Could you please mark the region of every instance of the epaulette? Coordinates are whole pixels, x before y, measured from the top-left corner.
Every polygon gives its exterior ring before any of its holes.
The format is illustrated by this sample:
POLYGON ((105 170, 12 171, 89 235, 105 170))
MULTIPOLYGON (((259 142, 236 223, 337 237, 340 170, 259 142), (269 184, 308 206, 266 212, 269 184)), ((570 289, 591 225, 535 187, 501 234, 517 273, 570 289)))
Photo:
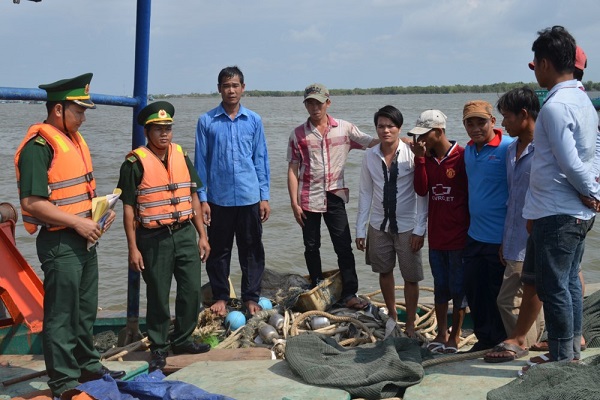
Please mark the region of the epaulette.
POLYGON ((134 156, 134 155, 130 155, 132 156, 127 157, 127 161, 131 162, 132 163, 136 162, 138 160, 137 157, 134 156))
POLYGON ((36 143, 43 146, 47 145, 47 141, 41 136, 37 136, 35 140, 35 144, 36 143))

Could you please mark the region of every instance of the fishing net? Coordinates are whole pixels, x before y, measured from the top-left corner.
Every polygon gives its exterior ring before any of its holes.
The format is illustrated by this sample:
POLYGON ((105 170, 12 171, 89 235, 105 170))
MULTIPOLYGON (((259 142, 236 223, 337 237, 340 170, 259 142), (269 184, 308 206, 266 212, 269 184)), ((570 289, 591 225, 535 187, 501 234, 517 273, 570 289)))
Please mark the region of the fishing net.
POLYGON ((93 344, 96 349, 101 353, 103 353, 112 348, 116 348, 118 339, 116 334, 111 330, 106 330, 108 331, 101 332, 95 335, 93 344))
POLYGON ((600 291, 597 291, 586 297, 583 302, 583 335, 586 341, 588 347, 600 347, 600 291))
POLYGON ((516 379, 501 387, 488 392, 487 400, 578 400, 600 399, 600 391, 600 356, 593 356, 580 363, 568 362, 559 362, 540 364, 528 370, 522 378, 516 379))
POLYGON ((310 289, 310 283, 308 279, 298 274, 280 273, 269 269, 265 269, 261 284, 261 295, 274 301, 285 309, 290 309, 296 304, 298 297, 309 289, 310 289))
MULTIPOLYGON (((585 358, 583 362, 576 363, 572 362, 558 362, 541 364, 529 369, 522 378, 516 379, 508 384, 488 392, 487 400, 503 400, 509 398, 513 400, 569 400, 600 399, 600 355, 585 358)), ((583 334, 588 347, 600 347, 600 290, 583 299, 583 334)))
POLYGON ((393 397, 403 394, 407 387, 417 384, 422 380, 424 373, 421 362, 428 351, 420 348, 416 340, 405 338, 391 338, 371 344, 350 348, 344 348, 330 338, 325 338, 312 334, 303 334, 288 339, 285 351, 285 356, 290 368, 306 382, 313 385, 335 387, 345 390, 354 398, 377 399, 393 397))

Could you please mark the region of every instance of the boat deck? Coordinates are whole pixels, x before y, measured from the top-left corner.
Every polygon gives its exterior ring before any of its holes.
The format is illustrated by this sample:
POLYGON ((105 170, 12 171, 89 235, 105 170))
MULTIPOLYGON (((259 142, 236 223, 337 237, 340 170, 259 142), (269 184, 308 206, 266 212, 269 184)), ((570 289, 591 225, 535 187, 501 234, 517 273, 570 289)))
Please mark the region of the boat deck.
MULTIPOLYGON (((341 400, 350 399, 349 394, 342 390, 310 386, 305 384, 296 377, 284 361, 271 359, 271 353, 266 349, 252 348, 254 349, 214 350, 206 354, 174 356, 169 357, 166 371, 177 371, 167 377, 171 380, 178 380, 193 384, 209 392, 223 394, 235 399, 246 400, 318 399, 341 400)), ((529 356, 515 361, 495 364, 484 362, 482 358, 442 364, 426 368, 424 380, 418 385, 409 388, 405 393, 404 400, 421 400, 437 398, 452 400, 485 399, 488 391, 504 385, 517 378, 517 372, 526 364, 527 358, 543 354, 543 352, 530 352, 529 356)), ((0 379, 4 386, 0 388, 0 399, 51 399, 46 383, 47 376, 34 376, 43 372, 45 368, 42 356, 10 356, 2 355, 0 359, 0 379), (30 379, 11 384, 11 380, 17 380, 29 377, 30 379)), ((148 352, 141 352, 132 355, 128 361, 117 361, 105 362, 109 368, 126 370, 128 378, 147 371, 148 352)), ((600 348, 589 348, 582 353, 583 359, 600 354, 600 348)))

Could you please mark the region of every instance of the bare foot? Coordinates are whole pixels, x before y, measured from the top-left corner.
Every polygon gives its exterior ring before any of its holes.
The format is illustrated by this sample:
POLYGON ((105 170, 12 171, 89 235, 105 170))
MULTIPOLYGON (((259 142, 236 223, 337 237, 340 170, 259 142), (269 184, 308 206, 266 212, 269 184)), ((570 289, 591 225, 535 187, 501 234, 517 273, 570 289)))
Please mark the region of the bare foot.
POLYGON ((414 325, 408 325, 408 323, 405 327, 405 334, 410 338, 416 338, 415 329, 414 325))
POLYGON ((216 314, 220 316, 225 316, 226 314, 226 305, 228 303, 224 300, 217 300, 210 308, 211 311, 216 314))
POLYGON ((449 354, 453 354, 457 352, 458 352, 458 344, 456 339, 452 337, 450 337, 446 343, 445 346, 444 353, 449 354))
POLYGON ((245 304, 247 308, 251 315, 253 315, 257 312, 262 310, 262 307, 258 305, 255 301, 249 300, 250 301, 246 301, 245 304))

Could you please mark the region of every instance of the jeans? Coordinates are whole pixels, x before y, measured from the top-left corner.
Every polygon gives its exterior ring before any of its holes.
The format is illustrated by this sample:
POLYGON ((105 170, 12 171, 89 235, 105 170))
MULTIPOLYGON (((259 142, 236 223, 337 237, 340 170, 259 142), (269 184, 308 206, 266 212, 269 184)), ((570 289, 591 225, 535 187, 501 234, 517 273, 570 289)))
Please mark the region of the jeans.
POLYGON ((429 261, 434 282, 434 300, 435 304, 444 304, 452 299, 454 308, 465 308, 467 305, 464 288, 464 277, 463 250, 437 250, 429 249, 429 261))
POLYGON ((466 246, 463 253, 465 281, 465 291, 474 327, 474 332, 478 340, 478 349, 490 348, 505 340, 507 336, 496 301, 502 284, 504 273, 504 268, 499 258, 499 244, 493 244, 480 242, 468 236, 466 246))
POLYGON ((352 242, 348 220, 344 202, 340 197, 327 192, 327 211, 323 213, 304 211, 306 217, 302 231, 305 248, 304 254, 307 267, 313 285, 323 279, 320 252, 321 240, 320 229, 322 216, 328 229, 337 258, 343 284, 341 298, 344 299, 355 294, 358 290, 358 279, 355 266, 355 259, 352 250, 352 242))
POLYGON ((580 355, 580 339, 582 332, 582 288, 578 275, 580 263, 583 255, 586 235, 593 225, 594 218, 587 221, 578 219, 567 215, 555 215, 538 219, 534 221, 531 235, 536 288, 539 298, 543 303, 551 359, 556 361, 578 359, 580 355))

